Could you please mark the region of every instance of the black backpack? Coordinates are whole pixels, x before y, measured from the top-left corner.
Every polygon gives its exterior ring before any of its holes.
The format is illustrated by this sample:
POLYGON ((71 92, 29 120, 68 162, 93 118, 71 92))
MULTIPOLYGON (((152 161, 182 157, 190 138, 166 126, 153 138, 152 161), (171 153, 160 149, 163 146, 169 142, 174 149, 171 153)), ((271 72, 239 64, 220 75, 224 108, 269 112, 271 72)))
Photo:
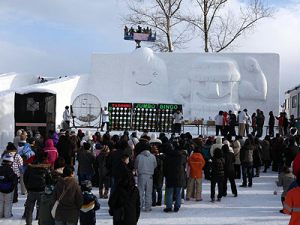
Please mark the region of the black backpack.
POLYGON ((1 166, 0 167, 0 192, 3 193, 9 193, 13 191, 17 183, 17 175, 13 172, 12 168, 8 165, 3 165, 1 166))

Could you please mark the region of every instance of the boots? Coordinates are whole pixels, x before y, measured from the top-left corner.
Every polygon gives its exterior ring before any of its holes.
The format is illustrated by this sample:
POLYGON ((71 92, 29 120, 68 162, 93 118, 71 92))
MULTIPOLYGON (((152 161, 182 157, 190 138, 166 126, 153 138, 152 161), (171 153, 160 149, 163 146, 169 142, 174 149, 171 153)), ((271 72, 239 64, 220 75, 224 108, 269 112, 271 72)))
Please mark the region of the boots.
POLYGON ((105 190, 104 193, 103 197, 104 199, 108 199, 108 190, 105 190))

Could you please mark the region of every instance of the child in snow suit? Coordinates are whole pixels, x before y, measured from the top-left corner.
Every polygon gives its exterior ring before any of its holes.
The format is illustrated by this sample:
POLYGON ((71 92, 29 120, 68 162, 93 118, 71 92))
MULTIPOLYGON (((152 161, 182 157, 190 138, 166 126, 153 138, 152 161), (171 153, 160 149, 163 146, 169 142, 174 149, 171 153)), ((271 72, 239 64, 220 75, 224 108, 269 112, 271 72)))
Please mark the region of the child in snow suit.
POLYGON ((91 192, 92 188, 92 184, 91 181, 87 180, 83 181, 82 180, 81 186, 83 197, 83 204, 80 210, 80 224, 83 225, 95 225, 96 223, 96 215, 95 211, 100 209, 100 205, 98 201, 96 196, 91 192))

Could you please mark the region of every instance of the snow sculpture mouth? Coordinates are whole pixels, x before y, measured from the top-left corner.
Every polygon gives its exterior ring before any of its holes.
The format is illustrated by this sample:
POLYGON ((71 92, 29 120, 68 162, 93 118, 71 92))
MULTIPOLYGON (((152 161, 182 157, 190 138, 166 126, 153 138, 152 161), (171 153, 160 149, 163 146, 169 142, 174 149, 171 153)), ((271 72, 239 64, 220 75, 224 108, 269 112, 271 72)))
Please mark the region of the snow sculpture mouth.
POLYGON ((136 85, 137 84, 141 86, 147 86, 153 83, 151 82, 153 81, 151 81, 147 83, 140 83, 136 81, 136 85))

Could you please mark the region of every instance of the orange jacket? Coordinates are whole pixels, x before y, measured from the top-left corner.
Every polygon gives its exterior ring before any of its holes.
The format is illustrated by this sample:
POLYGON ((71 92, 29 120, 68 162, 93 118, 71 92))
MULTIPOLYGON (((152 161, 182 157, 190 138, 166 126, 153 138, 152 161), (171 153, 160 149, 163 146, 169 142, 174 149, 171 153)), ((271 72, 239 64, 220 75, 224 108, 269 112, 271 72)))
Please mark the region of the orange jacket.
POLYGON ((188 164, 190 168, 190 174, 189 174, 191 178, 195 178, 197 179, 202 178, 202 168, 204 167, 205 163, 205 161, 201 153, 194 153, 189 157, 188 162, 188 164))
POLYGON ((284 207, 284 213, 291 215, 291 219, 290 220, 289 225, 299 225, 300 223, 300 186, 298 186, 288 191, 287 194, 285 198, 284 207))

